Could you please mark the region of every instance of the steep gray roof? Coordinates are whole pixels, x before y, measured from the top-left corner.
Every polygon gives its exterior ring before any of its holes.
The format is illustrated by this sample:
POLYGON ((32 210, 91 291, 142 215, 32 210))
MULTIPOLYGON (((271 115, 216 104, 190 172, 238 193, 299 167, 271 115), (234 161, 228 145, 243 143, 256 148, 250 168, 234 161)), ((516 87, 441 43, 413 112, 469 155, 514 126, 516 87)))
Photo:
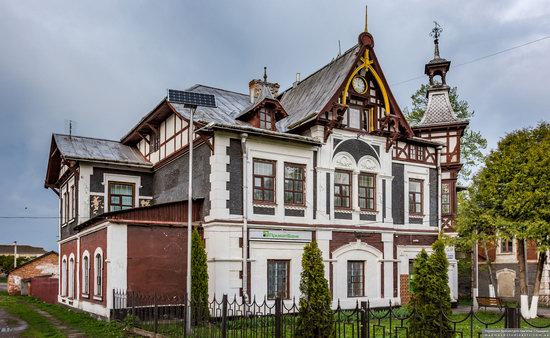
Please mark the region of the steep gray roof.
MULTIPOLYGON (((202 85, 196 85, 186 90, 192 92, 215 95, 217 108, 198 107, 195 113, 194 118, 197 120, 209 123, 211 122, 236 124, 241 122, 236 121, 235 118, 245 109, 251 105, 249 95, 234 92, 217 88, 210 87, 202 85)), ((189 109, 182 104, 170 102, 170 105, 179 113, 186 118, 189 118, 189 109)))
POLYGON ((449 86, 440 86, 440 88, 430 88, 428 91, 428 101, 425 113, 421 121, 412 127, 424 127, 465 122, 467 122, 467 120, 457 118, 453 110, 449 97, 449 86))
POLYGON ((74 160, 83 160, 98 161, 113 162, 130 165, 135 165, 152 167, 152 163, 145 159, 139 151, 133 147, 127 146, 117 141, 108 140, 84 137, 55 134, 53 136, 58 149, 64 158, 74 160))
POLYGON ((360 47, 356 45, 339 57, 319 70, 284 92, 280 101, 289 116, 285 119, 280 121, 278 126, 282 130, 286 130, 298 122, 306 119, 314 114, 318 114, 331 98, 338 88, 344 81, 356 58, 356 54, 360 47))

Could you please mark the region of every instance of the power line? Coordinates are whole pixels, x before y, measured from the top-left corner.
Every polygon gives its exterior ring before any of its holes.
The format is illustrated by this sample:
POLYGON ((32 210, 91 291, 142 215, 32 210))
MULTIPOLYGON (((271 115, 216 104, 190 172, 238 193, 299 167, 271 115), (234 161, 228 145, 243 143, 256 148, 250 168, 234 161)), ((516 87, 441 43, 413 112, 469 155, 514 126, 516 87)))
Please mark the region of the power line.
MULTIPOLYGON (((483 56, 458 64, 453 66, 453 68, 457 68, 466 65, 474 63, 491 57, 511 51, 517 49, 536 43, 550 38, 550 35, 544 37, 515 46, 505 49, 483 56)), ((416 80, 424 78, 424 75, 422 75, 392 84, 389 86, 396 86, 416 80)))

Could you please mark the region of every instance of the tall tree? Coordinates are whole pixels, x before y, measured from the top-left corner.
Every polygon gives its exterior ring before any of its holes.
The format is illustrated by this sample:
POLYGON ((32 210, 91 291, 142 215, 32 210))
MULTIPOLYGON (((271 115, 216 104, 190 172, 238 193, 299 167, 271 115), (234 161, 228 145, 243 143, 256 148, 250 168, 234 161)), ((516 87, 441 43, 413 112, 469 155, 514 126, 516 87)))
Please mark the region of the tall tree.
POLYGON ((331 308, 331 296, 327 280, 325 277, 322 254, 315 240, 305 245, 302 260, 302 270, 300 284, 300 290, 301 294, 299 302, 299 306, 296 337, 314 338, 331 337, 333 332, 334 314, 331 308))
MULTIPOLYGON (((463 183, 469 181, 474 170, 483 160, 484 156, 482 151, 487 147, 487 141, 479 131, 474 131, 467 127, 463 136, 461 146, 461 158, 463 165, 459 178, 463 183)), ((422 84, 420 88, 411 96, 412 102, 412 110, 405 109, 404 114, 408 121, 412 124, 420 122, 425 112, 427 104, 427 93, 429 86, 428 84, 422 84)), ((475 113, 469 106, 468 102, 464 100, 460 100, 457 91, 457 86, 450 89, 449 97, 452 107, 457 117, 464 119, 469 119, 473 117, 475 113)))
MULTIPOLYGON (((518 244, 518 257, 520 265, 520 287, 522 315, 527 318, 535 317, 537 312, 539 290, 543 267, 546 260, 546 252, 550 247, 550 178, 550 124, 543 122, 535 128, 529 128, 518 130, 507 135, 498 143, 498 147, 488 155, 485 161, 485 166, 479 173, 477 179, 478 188, 475 198, 483 216, 483 222, 480 226, 486 225, 492 231, 494 236, 516 239, 518 244), (537 278, 530 308, 525 271, 526 251, 523 246, 528 242, 533 243, 539 251, 537 269, 537 278)), ((471 226, 476 227, 475 222, 471 221, 471 226)))
POLYGON ((450 322, 446 319, 451 315, 451 306, 450 289, 448 283, 448 268, 449 264, 445 251, 445 243, 441 240, 437 240, 433 245, 433 252, 429 257, 425 250, 422 250, 415 260, 413 278, 411 282, 412 297, 411 302, 415 312, 411 319, 410 326, 411 333, 413 337, 434 337, 447 337, 451 332, 450 322))
POLYGON ((192 260, 191 281, 192 307, 191 313, 193 318, 193 323, 196 324, 206 320, 209 318, 208 289, 208 281, 207 258, 204 243, 196 227, 192 234, 192 260))

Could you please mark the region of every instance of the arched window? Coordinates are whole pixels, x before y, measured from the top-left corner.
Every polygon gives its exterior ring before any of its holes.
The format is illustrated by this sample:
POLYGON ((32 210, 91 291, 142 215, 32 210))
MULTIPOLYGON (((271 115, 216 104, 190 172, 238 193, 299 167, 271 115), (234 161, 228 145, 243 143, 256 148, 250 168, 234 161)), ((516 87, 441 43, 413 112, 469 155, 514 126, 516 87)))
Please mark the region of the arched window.
POLYGON ((103 270, 103 256, 101 248, 97 248, 95 252, 94 259, 94 296, 99 297, 103 296, 102 295, 103 278, 102 274, 103 270))
POLYGON ((89 260, 89 256, 88 252, 85 252, 83 256, 82 271, 82 292, 85 296, 89 294, 89 266, 90 268, 89 260))
POLYGON ((61 296, 66 296, 67 294, 67 273, 68 275, 67 268, 67 260, 66 256, 63 256, 62 262, 61 275, 61 296))
POLYGON ((69 260, 68 278, 69 284, 69 290, 68 297, 70 298, 74 298, 74 287, 75 267, 75 262, 74 257, 71 253, 71 256, 69 260))

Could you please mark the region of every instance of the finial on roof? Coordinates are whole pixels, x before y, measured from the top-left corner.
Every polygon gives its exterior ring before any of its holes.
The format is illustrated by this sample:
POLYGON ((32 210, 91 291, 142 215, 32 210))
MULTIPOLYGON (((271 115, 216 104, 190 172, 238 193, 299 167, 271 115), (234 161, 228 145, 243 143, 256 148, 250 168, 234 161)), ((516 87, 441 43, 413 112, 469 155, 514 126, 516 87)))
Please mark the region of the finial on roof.
POLYGON ((435 21, 434 22, 434 28, 430 31, 430 36, 434 38, 434 59, 438 59, 440 58, 439 47, 439 39, 440 35, 443 30, 439 24, 435 21))
POLYGON ((264 74, 263 78, 264 80, 264 84, 267 84, 267 67, 264 67, 264 74))
POLYGON ((365 25, 364 32, 368 32, 368 5, 366 5, 365 8, 365 25))

